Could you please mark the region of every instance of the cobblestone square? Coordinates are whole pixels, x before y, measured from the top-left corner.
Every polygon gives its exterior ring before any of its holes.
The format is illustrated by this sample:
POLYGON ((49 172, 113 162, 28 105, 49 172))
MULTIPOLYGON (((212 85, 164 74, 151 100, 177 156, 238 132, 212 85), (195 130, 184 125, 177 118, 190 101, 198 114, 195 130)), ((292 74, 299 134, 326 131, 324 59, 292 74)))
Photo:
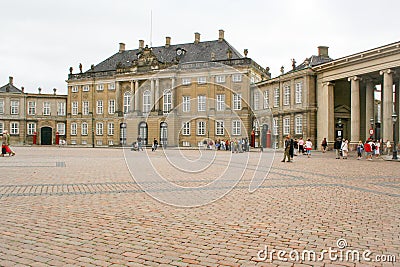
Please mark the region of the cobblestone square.
POLYGON ((0 266, 400 266, 400 163, 377 159, 372 161, 358 160, 352 153, 348 160, 336 160, 333 152, 315 152, 311 157, 297 156, 294 163, 281 163, 282 153, 262 152, 273 161, 270 171, 268 164, 258 163, 260 152, 232 154, 224 151, 170 150, 165 154, 163 150, 138 152, 120 149, 97 149, 60 147, 16 147, 16 156, 0 158, 0 199, 1 205, 0 222, 0 266), (154 198, 151 193, 165 199, 189 201, 200 196, 220 196, 209 204, 186 208, 167 204, 154 198), (165 162, 180 164, 180 156, 192 160, 193 166, 204 167, 204 171, 192 173, 169 167, 165 162), (227 164, 243 176, 238 182, 227 179, 215 184, 216 173, 223 172, 227 164), (166 186, 162 182, 153 180, 153 171, 145 164, 149 159, 166 179, 180 186, 179 190, 166 186), (321 251, 331 249, 345 253, 350 250, 360 252, 360 260, 346 260, 342 255, 336 259, 327 253, 321 256, 321 251), (248 192, 253 175, 257 171, 270 174, 254 192, 248 192), (317 252, 317 259, 296 259, 296 253, 304 250, 317 252), (212 165, 198 160, 201 155, 209 158, 212 165), (130 174, 141 176, 141 184, 130 174), (283 252, 278 258, 278 250, 283 252), (363 259, 365 255, 370 261, 363 259))

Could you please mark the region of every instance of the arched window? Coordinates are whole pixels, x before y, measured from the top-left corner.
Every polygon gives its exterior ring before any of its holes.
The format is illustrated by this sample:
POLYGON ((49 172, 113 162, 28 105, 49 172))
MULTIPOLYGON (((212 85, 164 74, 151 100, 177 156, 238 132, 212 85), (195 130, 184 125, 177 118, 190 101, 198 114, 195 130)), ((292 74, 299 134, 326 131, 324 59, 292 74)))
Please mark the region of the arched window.
POLYGON ((148 143, 148 127, 146 122, 141 122, 139 125, 139 136, 140 136, 142 140, 142 144, 147 145, 148 143))
POLYGON ((124 98, 123 102, 124 110, 124 114, 127 114, 129 112, 131 100, 131 96, 130 91, 129 93, 128 91, 124 93, 124 98))
POLYGON ((148 90, 146 90, 143 94, 143 113, 145 113, 145 114, 150 112, 151 110, 151 92, 148 90))
POLYGON ((166 122, 161 122, 160 125, 160 143, 164 149, 167 145, 168 137, 168 126, 166 122))
POLYGON ((164 114, 168 114, 171 111, 172 107, 172 94, 170 89, 165 89, 163 95, 163 112, 164 114))

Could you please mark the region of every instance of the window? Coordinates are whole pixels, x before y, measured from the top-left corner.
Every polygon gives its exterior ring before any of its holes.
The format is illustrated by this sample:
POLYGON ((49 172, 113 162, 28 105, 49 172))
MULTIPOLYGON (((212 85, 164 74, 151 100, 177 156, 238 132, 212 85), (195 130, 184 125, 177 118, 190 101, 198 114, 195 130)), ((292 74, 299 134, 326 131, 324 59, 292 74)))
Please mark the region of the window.
POLYGON ((278 135, 278 125, 279 127, 278 123, 278 119, 277 118, 273 118, 273 133, 274 135, 278 135))
POLYGON ((85 136, 88 135, 88 123, 84 122, 83 124, 82 122, 81 129, 81 135, 85 136))
POLYGON ((235 120, 233 121, 232 122, 232 134, 235 135, 241 135, 241 121, 239 120, 235 120))
POLYGON ((143 113, 149 113, 151 110, 151 92, 148 90, 146 90, 143 94, 143 113))
POLYGON ((225 94, 217 94, 217 108, 216 106, 217 111, 224 111, 225 109, 225 94))
POLYGON ((29 101, 28 104, 28 115, 35 115, 36 113, 36 102, 32 101, 29 101))
POLYGON ((89 115, 89 101, 83 101, 82 104, 82 111, 83 115, 89 115))
POLYGON ((182 85, 190 85, 191 83, 191 79, 189 78, 182 78, 182 85))
POLYGON ((19 100, 11 100, 11 110, 10 110, 12 115, 16 115, 19 114, 19 100))
POLYGON ((182 111, 185 112, 190 112, 190 96, 183 96, 183 102, 182 111))
POLYGON ((57 126, 57 131, 59 134, 60 135, 65 135, 65 123, 58 123, 57 126))
POLYGON ((253 97, 254 107, 253 105, 254 110, 259 110, 259 93, 258 91, 254 91, 253 97))
POLYGON ((104 85, 102 84, 98 84, 96 88, 99 92, 100 91, 104 90, 104 85))
POLYGON ((72 109, 72 115, 77 115, 78 113, 78 103, 79 102, 75 101, 71 103, 72 109))
POLYGON ((279 107, 280 97, 280 92, 279 88, 275 88, 274 91, 274 107, 279 107))
POLYGON ((77 135, 77 123, 71 123, 71 135, 75 135, 73 136, 77 135))
POLYGON ((197 124, 197 135, 205 135, 205 129, 206 125, 205 121, 198 121, 197 124))
POLYGON ((233 109, 236 110, 241 110, 242 106, 241 108, 241 95, 240 93, 238 94, 234 94, 233 99, 233 109))
POLYGON ((103 135, 103 124, 102 122, 98 122, 97 124, 96 122, 96 135, 103 135))
POLYGON ((116 100, 112 99, 110 101, 109 99, 108 108, 108 113, 110 114, 114 114, 115 112, 115 101, 116 100))
POLYGON ((206 84, 207 80, 206 77, 202 76, 204 77, 198 77, 197 82, 198 80, 198 84, 206 84))
POLYGON ((78 86, 72 86, 72 87, 71 91, 74 92, 78 92, 78 86))
POLYGON ((0 122, 0 134, 2 134, 4 130, 4 123, 2 122, 0 122))
POLYGON ((89 91, 89 85, 83 85, 82 90, 82 91, 87 92, 89 91))
POLYGON ((101 146, 103 144, 102 141, 103 140, 96 140, 96 145, 101 146))
POLYGON ((82 140, 81 143, 83 145, 87 145, 87 140, 82 140))
POLYGON ((286 135, 290 134, 290 119, 291 118, 287 117, 283 119, 283 134, 286 135))
POLYGON ((264 106, 264 109, 268 109, 269 107, 269 91, 264 91, 263 93, 264 99, 264 104, 263 102, 264 106))
POLYGON ((167 89, 168 90, 164 90, 163 97, 163 112, 164 114, 168 114, 171 111, 172 107, 172 95, 171 90, 167 89))
POLYGON ((198 95, 198 111, 206 111, 206 96, 204 95, 198 95))
POLYGON ((284 88, 284 92, 283 105, 289 105, 290 103, 290 87, 289 85, 285 85, 284 88))
POLYGON ((232 81, 235 82, 241 82, 242 80, 242 74, 233 74, 232 77, 232 81))
POLYGON ((302 115, 299 115, 295 117, 295 134, 302 134, 303 131, 302 126, 302 115))
POLYGON ((131 96, 129 92, 125 92, 124 94, 124 98, 123 102, 124 106, 124 114, 127 114, 129 111, 131 99, 131 96))
POLYGON ((43 102, 43 115, 51 115, 51 109, 50 102, 43 102))
POLYGON ((225 83, 225 76, 223 75, 219 75, 215 77, 216 81, 216 83, 225 83))
POLYGON ((103 114, 103 100, 97 100, 97 114, 103 114))
POLYGON ((185 135, 190 135, 190 122, 184 122, 182 128, 182 134, 185 135))
POLYGON ((224 135, 224 121, 220 120, 218 120, 215 122, 216 126, 216 135, 224 135))
POLYGON ((114 144, 113 140, 108 140, 108 144, 109 146, 113 146, 114 144))
POLYGON ((19 123, 17 122, 11 122, 10 125, 10 134, 13 135, 18 135, 19 133, 19 123))
POLYGON ((34 133, 35 131, 36 133, 36 124, 34 123, 27 123, 27 134, 29 135, 33 135, 34 133))
POLYGON ((296 83, 295 88, 295 103, 297 104, 301 104, 302 102, 302 83, 300 82, 298 83, 296 83))
POLYGON ((115 90, 115 83, 109 83, 108 86, 108 90, 115 90))
POLYGON ((110 122, 108 124, 108 135, 114 135, 114 123, 110 122))
POLYGON ((4 99, 0 99, 0 114, 4 114, 4 99))
POLYGON ((66 103, 64 102, 58 102, 57 105, 57 114, 61 116, 65 116, 66 112, 66 103))

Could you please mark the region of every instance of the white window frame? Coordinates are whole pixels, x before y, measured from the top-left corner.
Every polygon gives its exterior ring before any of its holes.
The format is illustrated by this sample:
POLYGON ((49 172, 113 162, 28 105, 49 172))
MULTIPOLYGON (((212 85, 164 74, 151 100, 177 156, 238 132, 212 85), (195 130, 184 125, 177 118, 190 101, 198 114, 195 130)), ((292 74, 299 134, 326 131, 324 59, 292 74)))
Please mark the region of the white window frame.
POLYGON ((190 102, 190 96, 182 96, 182 112, 190 112, 191 107, 190 102))
POLYGON ((10 122, 10 135, 19 135, 19 122, 10 122))
POLYGON ((108 90, 115 90, 116 86, 115 87, 115 83, 109 83, 108 86, 108 90))
POLYGON ((79 89, 77 85, 74 85, 73 87, 72 85, 71 92, 74 93, 79 91, 79 89))
POLYGON ((18 115, 19 113, 19 107, 20 101, 18 100, 11 100, 10 110, 10 114, 13 115, 18 115))
POLYGON ((182 85, 190 85, 191 83, 191 78, 182 78, 182 85))
POLYGON ((4 99, 0 99, 0 114, 4 114, 4 99))
POLYGON ((4 128, 4 123, 2 122, 0 122, 0 134, 3 134, 4 128))
POLYGON ((217 94, 216 105, 217 105, 216 108, 217 111, 224 111, 225 109, 225 94, 217 94))
POLYGON ((66 114, 66 103, 64 102, 58 102, 57 105, 57 115, 61 116, 65 116, 66 114))
POLYGON ((197 83, 200 84, 206 84, 207 82, 207 78, 204 76, 199 77, 197 79, 197 83))
POLYGON ((274 107, 279 107, 280 105, 280 90, 279 88, 275 88, 274 91, 274 107))
POLYGON ((65 135, 65 123, 57 123, 57 131, 59 134, 60 135, 65 135))
POLYGON ((87 136, 89 131, 88 130, 88 123, 84 122, 81 124, 81 135, 83 136, 87 136))
POLYGON ((104 89, 104 84, 97 84, 96 89, 98 91, 103 91, 104 89))
POLYGON ((82 104, 82 114, 85 115, 89 115, 90 106, 88 105, 90 105, 89 101, 83 101, 82 104))
POLYGON ((182 125, 182 135, 189 136, 190 134, 190 121, 186 121, 188 122, 183 122, 182 125))
POLYGON ((303 91, 302 93, 303 83, 301 82, 297 82, 295 85, 295 103, 297 104, 301 104, 302 102, 302 97, 303 91))
POLYGON ((242 98, 242 94, 240 93, 235 93, 233 96, 233 110, 241 110, 242 108, 242 100, 241 102, 242 98))
POLYGON ((101 122, 97 122, 96 125, 96 135, 98 136, 102 136, 104 132, 103 129, 104 131, 104 124, 101 122))
POLYGON ((290 105, 290 86, 288 85, 284 85, 284 92, 283 101, 283 105, 286 106, 290 105))
POLYGON ((79 106, 77 101, 73 101, 72 103, 71 101, 71 114, 74 115, 78 115, 78 110, 79 106))
POLYGON ((204 121, 198 121, 197 124, 197 135, 204 136, 205 134, 206 126, 206 122, 204 121))
POLYGON ((295 134, 302 134, 303 132, 303 116, 301 115, 297 115, 295 118, 295 134))
POLYGON ((90 87, 88 86, 90 85, 83 85, 82 87, 82 91, 87 92, 88 92, 90 87))
POLYGON ((115 103, 116 103, 115 99, 110 99, 108 102, 108 114, 115 114, 115 103))
POLYGON ((232 82, 242 82, 242 74, 233 74, 232 77, 232 82))
POLYGON ((51 103, 46 101, 47 102, 43 102, 43 115, 48 116, 52 115, 51 114, 51 103))
POLYGON ((33 135, 34 133, 35 131, 36 133, 36 123, 30 122, 28 122, 27 125, 27 135, 33 135))
POLYGON ((125 92, 124 95, 123 103, 124 107, 124 114, 125 114, 129 113, 131 102, 131 94, 129 92, 125 92))
POLYGON ((103 100, 97 100, 96 105, 96 114, 103 114, 104 110, 104 104, 103 100))
POLYGON ((264 109, 269 109, 269 91, 267 90, 263 92, 263 105, 264 109))
POLYGON ((72 136, 76 136, 77 134, 77 123, 73 122, 72 124, 71 122, 71 134, 72 136))
POLYGON ((222 120, 216 120, 215 123, 215 134, 218 135, 224 135, 224 121, 222 120))
POLYGON ((259 110, 259 95, 260 95, 258 91, 256 90, 254 91, 253 92, 253 109, 255 110, 259 110))
POLYGON ((113 122, 109 122, 107 126, 108 134, 109 136, 113 136, 115 132, 115 126, 113 122))
POLYGON ((172 109, 172 93, 170 89, 165 89, 163 93, 163 114, 169 114, 169 113, 172 109))
POLYGON ((273 135, 278 135, 279 126, 279 122, 277 118, 273 118, 273 135))
POLYGON ((283 135, 289 135, 290 133, 290 117, 284 117, 283 120, 283 135))
POLYGON ((215 82, 217 83, 221 83, 219 84, 224 83, 225 83, 226 79, 225 80, 225 75, 218 75, 216 76, 215 77, 215 82))
POLYGON ((151 94, 150 90, 146 90, 143 94, 143 112, 144 114, 148 114, 151 110, 151 94))
POLYGON ((241 121, 239 120, 233 120, 232 123, 232 135, 237 135, 235 136, 241 135, 241 121))
POLYGON ((206 96, 204 95, 198 95, 197 99, 198 105, 198 110, 199 112, 206 111, 206 96))
POLYGON ((35 115, 36 113, 36 101, 28 101, 28 115, 35 115))

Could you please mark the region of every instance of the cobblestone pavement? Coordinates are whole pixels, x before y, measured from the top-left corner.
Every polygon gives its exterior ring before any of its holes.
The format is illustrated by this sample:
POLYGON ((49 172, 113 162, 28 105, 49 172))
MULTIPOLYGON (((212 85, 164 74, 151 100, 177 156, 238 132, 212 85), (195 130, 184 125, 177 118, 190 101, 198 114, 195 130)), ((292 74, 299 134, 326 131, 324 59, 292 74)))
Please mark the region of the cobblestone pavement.
MULTIPOLYGON (((333 153, 314 153, 311 158, 297 156, 294 163, 280 163, 282 154, 278 153, 267 178, 254 193, 249 193, 249 183, 258 166, 257 159, 259 152, 235 154, 224 152, 203 151, 203 155, 216 155, 212 165, 197 173, 182 173, 165 164, 165 155, 161 149, 153 153, 124 151, 130 156, 125 160, 123 149, 97 149, 42 147, 16 147, 17 156, 0 158, 0 266, 400 266, 400 163, 377 159, 371 162, 350 157, 346 160, 336 160, 333 153), (207 205, 191 208, 182 208, 160 202, 151 197, 145 189, 181 197, 181 191, 190 191, 194 196, 202 190, 208 194, 220 194, 233 183, 235 187, 221 198, 207 205), (206 187, 228 163, 239 171, 244 169, 243 178, 237 183, 228 179, 217 185, 206 187), (151 172, 142 164, 149 157, 168 180, 181 186, 180 190, 171 189, 162 182, 152 179, 151 172), (134 166, 151 186, 145 188, 130 175, 126 162, 134 162, 134 166), (347 251, 360 253, 360 261, 346 260, 345 255, 347 251), (316 252, 316 259, 300 259, 304 250, 316 252), (348 244, 340 250, 337 243, 341 239, 348 244), (321 251, 331 249, 339 251, 330 255, 321 251), (392 262, 377 262, 378 257, 392 262), (371 261, 363 260, 363 252, 371 261), (283 251, 280 259, 277 254, 279 250, 283 251)), ((183 155, 200 166, 208 163, 194 160, 199 157, 199 152, 171 150, 168 157, 178 159, 183 155)), ((261 171, 268 173, 268 166, 262 165, 261 171)))

